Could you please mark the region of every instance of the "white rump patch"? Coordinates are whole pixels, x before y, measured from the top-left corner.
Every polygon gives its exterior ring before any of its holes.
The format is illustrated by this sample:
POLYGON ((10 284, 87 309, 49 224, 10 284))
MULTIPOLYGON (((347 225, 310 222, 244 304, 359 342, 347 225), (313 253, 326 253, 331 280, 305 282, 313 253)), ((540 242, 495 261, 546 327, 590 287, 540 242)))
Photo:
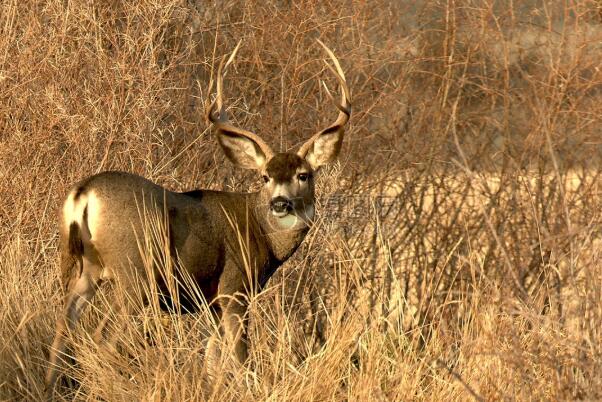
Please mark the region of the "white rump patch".
POLYGON ((65 227, 69 227, 74 222, 78 224, 82 231, 82 236, 88 240, 94 237, 95 230, 98 226, 99 218, 99 202, 98 198, 93 191, 90 191, 80 194, 76 201, 75 199, 76 191, 74 190, 69 195, 63 207, 63 216, 65 227), (87 207, 87 218, 84 222, 84 212, 87 207))
POLYGON ((91 238, 94 239, 97 232, 100 222, 100 202, 98 198, 94 192, 90 191, 88 194, 87 224, 87 227, 91 238))
POLYGON ((64 204, 63 209, 63 217, 65 226, 67 227, 74 222, 81 226, 83 222, 83 213, 84 209, 87 204, 87 194, 81 194, 76 201, 75 196, 76 191, 72 191, 67 198, 64 204))

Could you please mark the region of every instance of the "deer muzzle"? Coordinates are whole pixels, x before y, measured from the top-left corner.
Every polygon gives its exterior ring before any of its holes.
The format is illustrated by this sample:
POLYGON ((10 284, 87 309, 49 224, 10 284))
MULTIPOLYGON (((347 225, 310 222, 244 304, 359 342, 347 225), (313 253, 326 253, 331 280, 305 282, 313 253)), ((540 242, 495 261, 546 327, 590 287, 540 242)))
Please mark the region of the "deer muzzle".
POLYGON ((273 214, 278 217, 282 217, 288 215, 293 209, 293 205, 292 201, 282 196, 279 196, 272 199, 270 203, 270 208, 273 214))

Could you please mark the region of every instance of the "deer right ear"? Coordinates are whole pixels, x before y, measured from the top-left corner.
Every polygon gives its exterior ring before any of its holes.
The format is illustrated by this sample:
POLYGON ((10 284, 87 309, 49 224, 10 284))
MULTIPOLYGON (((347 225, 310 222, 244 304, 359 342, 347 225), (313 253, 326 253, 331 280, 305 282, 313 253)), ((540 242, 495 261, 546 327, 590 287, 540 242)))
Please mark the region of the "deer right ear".
POLYGON ((334 127, 320 133, 312 138, 302 146, 298 153, 298 155, 309 163, 313 170, 317 170, 322 166, 327 164, 335 160, 339 153, 342 145, 344 133, 344 127, 334 127))
POLYGON ((228 159, 237 166, 247 169, 261 169, 272 155, 272 151, 259 137, 252 133, 239 129, 228 124, 221 124, 218 128, 218 141, 228 159))

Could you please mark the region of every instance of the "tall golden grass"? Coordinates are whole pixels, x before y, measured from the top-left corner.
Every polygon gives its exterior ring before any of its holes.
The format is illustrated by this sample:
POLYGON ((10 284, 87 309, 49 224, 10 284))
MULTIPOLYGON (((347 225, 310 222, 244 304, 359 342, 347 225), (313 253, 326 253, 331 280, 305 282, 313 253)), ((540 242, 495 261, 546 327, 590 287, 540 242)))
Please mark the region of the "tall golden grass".
MULTIPOLYGON (((118 335, 117 350, 99 349, 81 327, 72 337, 78 364, 65 373, 77 381, 56 397, 68 400, 333 400, 602 399, 602 262, 600 181, 602 104, 602 14, 599 2, 380 1, 220 2, 142 0, 137 2, 32 1, 4 0, 0 10, 0 400, 40 400, 48 349, 61 300, 58 277, 56 212, 71 183, 101 170, 116 169, 139 173, 173 190, 200 188, 246 191, 258 188, 258 178, 229 166, 219 151, 202 116, 209 79, 217 61, 242 39, 243 45, 225 83, 231 114, 240 126, 255 130, 278 149, 290 149, 335 117, 335 111, 318 80, 337 86, 324 67, 318 38, 334 49, 344 68, 352 91, 354 113, 339 164, 320 173, 318 219, 302 248, 250 302, 251 357, 245 367, 226 366, 211 388, 201 371, 206 334, 216 330, 207 314, 167 315, 153 305, 135 315, 118 335)), ((104 305, 102 294, 83 322, 84 329, 91 326, 104 305)))

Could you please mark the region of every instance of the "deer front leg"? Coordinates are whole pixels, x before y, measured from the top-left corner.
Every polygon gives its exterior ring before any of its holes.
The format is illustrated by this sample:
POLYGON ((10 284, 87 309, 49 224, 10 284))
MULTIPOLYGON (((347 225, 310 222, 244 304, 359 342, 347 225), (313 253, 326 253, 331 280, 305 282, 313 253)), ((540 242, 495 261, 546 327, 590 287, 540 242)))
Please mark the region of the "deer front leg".
POLYGON ((222 317, 222 324, 226 338, 233 354, 239 363, 243 364, 246 360, 248 356, 246 319, 247 305, 246 298, 243 296, 234 296, 229 301, 222 317))
POLYGON ((118 299, 116 295, 112 295, 114 298, 108 302, 108 307, 104 316, 97 326, 92 337, 95 342, 98 346, 110 351, 114 351, 118 340, 127 324, 127 317, 129 317, 134 309, 131 303, 118 299))
POLYGON ((219 368, 224 358, 234 357, 238 363, 243 364, 246 360, 248 356, 246 314, 248 305, 246 299, 247 298, 239 294, 223 300, 225 307, 221 309, 220 332, 225 342, 221 343, 216 337, 210 337, 205 356, 205 372, 210 378, 215 379, 219 376, 219 368), (224 353, 223 346, 227 348, 228 353, 224 353))

